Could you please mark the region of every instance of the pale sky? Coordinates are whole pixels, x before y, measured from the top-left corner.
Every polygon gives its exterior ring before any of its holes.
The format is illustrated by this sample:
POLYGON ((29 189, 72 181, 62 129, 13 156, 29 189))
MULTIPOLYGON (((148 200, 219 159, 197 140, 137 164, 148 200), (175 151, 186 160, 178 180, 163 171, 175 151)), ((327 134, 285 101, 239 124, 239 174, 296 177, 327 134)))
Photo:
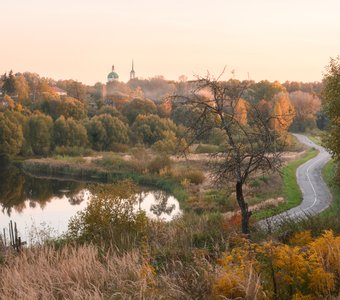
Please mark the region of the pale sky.
POLYGON ((208 70, 211 74, 218 75, 226 65, 228 70, 235 69, 236 78, 246 79, 249 73, 250 78, 257 81, 265 79, 272 81, 277 80, 318 81, 322 80, 322 73, 330 58, 340 54, 340 0, 209 0, 173 0, 169 1, 155 0, 54 0, 0 0, 0 74, 13 69, 14 73, 28 71, 56 79, 73 79, 88 84, 105 81, 113 63, 122 81, 128 81, 131 68, 131 60, 134 59, 136 76, 146 78, 161 74, 167 79, 177 80, 180 75, 185 74, 190 80, 196 75, 205 75, 208 70))

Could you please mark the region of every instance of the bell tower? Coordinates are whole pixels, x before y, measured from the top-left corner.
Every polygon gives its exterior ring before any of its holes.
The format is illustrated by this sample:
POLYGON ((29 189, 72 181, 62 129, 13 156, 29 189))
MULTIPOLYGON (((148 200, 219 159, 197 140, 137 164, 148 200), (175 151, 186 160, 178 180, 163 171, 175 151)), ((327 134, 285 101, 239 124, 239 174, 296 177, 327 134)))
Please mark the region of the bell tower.
POLYGON ((134 62, 132 59, 132 68, 130 72, 130 80, 133 79, 135 79, 134 62))

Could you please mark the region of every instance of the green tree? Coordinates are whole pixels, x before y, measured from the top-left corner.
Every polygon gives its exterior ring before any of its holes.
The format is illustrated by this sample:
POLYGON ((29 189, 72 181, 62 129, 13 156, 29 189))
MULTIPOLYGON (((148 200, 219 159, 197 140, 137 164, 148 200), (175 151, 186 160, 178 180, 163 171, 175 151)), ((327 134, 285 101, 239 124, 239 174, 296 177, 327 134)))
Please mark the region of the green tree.
POLYGON ((324 139, 325 144, 332 154, 333 158, 340 162, 340 102, 339 98, 340 92, 340 56, 337 56, 337 58, 331 58, 329 65, 326 67, 326 71, 323 79, 324 87, 322 92, 323 100, 323 109, 328 117, 329 119, 328 131, 327 132, 324 139))
POLYGON ((96 115, 100 115, 105 114, 111 115, 112 117, 116 117, 118 118, 125 123, 127 123, 127 120, 125 116, 124 117, 120 111, 119 111, 114 107, 110 105, 105 105, 100 108, 100 109, 96 111, 96 115))
POLYGON ((115 144, 120 143, 128 143, 129 139, 128 134, 128 128, 121 120, 117 118, 107 114, 103 114, 92 118, 87 125, 88 136, 93 148, 96 150, 112 150, 115 144))
POLYGON ((70 118, 66 119, 62 116, 55 121, 53 129, 53 140, 55 145, 58 146, 75 147, 73 146, 81 147, 85 146, 88 141, 87 136, 87 132, 84 126, 79 122, 70 118))
POLYGON ((13 75, 13 71, 11 70, 8 75, 5 73, 2 78, 3 83, 2 88, 2 92, 5 94, 11 95, 15 94, 15 76, 13 75))
POLYGON ((39 155, 47 155, 50 151, 51 146, 52 134, 53 122, 51 117, 40 113, 31 116, 28 121, 28 137, 30 145, 34 154, 39 155))
POLYGON ((99 151, 104 150, 107 137, 106 130, 104 126, 98 117, 93 117, 86 125, 87 132, 89 140, 93 149, 99 151))
POLYGON ((278 93, 283 92, 287 91, 286 90, 280 83, 276 81, 274 82, 270 82, 266 80, 264 80, 257 83, 255 83, 251 84, 248 91, 245 95, 248 95, 247 99, 256 104, 257 103, 261 100, 264 99, 268 101, 270 101, 274 100, 274 96, 278 93))
POLYGON ((138 143, 142 143, 144 144, 151 145, 162 139, 167 137, 168 133, 166 132, 169 131, 176 132, 176 125, 169 119, 163 119, 156 115, 139 115, 136 119, 131 128, 131 136, 134 141, 138 143))
POLYGON ((154 103, 153 101, 145 99, 133 99, 133 100, 125 104, 122 110, 122 114, 128 119, 130 125, 134 122, 138 115, 143 115, 156 114, 157 112, 157 107, 154 103))
POLYGON ((19 153, 24 140, 23 137, 22 127, 20 123, 14 119, 9 116, 8 113, 4 113, 0 112, 0 154, 15 155, 19 153))
POLYGON ((70 146, 85 147, 88 142, 87 132, 85 127, 84 127, 82 123, 71 118, 69 118, 68 120, 67 118, 68 133, 67 138, 68 136, 68 146, 70 146))
POLYGON ((60 116, 55 122, 53 128, 53 141, 56 146, 67 146, 68 144, 68 125, 64 116, 60 116))

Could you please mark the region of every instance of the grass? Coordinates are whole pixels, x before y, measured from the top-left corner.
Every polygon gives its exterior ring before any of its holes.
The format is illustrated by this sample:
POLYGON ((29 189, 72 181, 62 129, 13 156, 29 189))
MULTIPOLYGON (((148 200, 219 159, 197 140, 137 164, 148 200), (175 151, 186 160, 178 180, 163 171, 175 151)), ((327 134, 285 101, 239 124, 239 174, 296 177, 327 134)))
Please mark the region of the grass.
POLYGON ((322 143, 321 136, 317 136, 309 134, 307 135, 310 140, 316 144, 322 146, 322 143))
POLYGON ((321 217, 327 217, 338 216, 340 213, 340 185, 338 184, 334 181, 335 175, 335 168, 336 168, 334 160, 330 160, 324 167, 322 171, 322 174, 325 181, 329 188, 332 195, 332 202, 330 207, 323 212, 321 213, 321 217))
POLYGON ((297 206, 302 202, 302 194, 296 179, 296 171, 299 166, 316 156, 318 153, 318 151, 314 149, 310 149, 304 157, 300 159, 292 161, 282 169, 283 183, 282 190, 282 194, 285 200, 284 203, 274 208, 270 208, 259 211, 254 212, 253 216, 258 220, 275 215, 297 206))

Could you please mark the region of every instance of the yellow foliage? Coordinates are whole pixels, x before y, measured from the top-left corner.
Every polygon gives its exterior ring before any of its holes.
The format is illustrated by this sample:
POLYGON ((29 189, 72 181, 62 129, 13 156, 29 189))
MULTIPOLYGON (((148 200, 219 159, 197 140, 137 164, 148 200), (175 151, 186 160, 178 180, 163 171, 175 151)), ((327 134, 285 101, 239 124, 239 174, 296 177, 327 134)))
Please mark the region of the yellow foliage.
POLYGON ((316 239, 310 243, 310 247, 311 251, 315 254, 325 270, 339 274, 340 274, 340 236, 335 237, 331 230, 326 230, 322 236, 316 239))
POLYGON ((278 299, 322 299, 334 296, 339 288, 337 281, 340 273, 340 236, 334 236, 333 231, 325 231, 320 237, 313 239, 309 230, 295 234, 290 240, 290 245, 278 243, 271 240, 260 244, 255 244, 242 238, 234 239, 230 243, 234 248, 229 253, 225 253, 220 262, 222 269, 215 282, 214 289, 215 295, 230 298, 238 297, 248 299, 259 299, 272 298, 275 292, 278 299), (244 289, 245 285, 249 289, 244 289))
POLYGON ((276 252, 274 262, 274 267, 278 269, 278 274, 281 279, 284 283, 289 285, 294 284, 301 285, 304 281, 307 274, 308 268, 308 263, 305 259, 303 254, 301 252, 299 247, 291 247, 287 245, 281 245, 276 248, 276 252))
POLYGON ((276 99, 273 110, 270 125, 271 128, 278 132, 282 132, 287 131, 293 120, 295 116, 295 110, 287 94, 281 93, 279 93, 276 98, 276 99))
POLYGON ((246 125, 248 120, 247 119, 247 102, 241 98, 237 101, 235 108, 235 119, 242 125, 246 125))
POLYGON ((294 294, 292 298, 292 300, 312 300, 315 298, 309 295, 304 295, 299 292, 299 293, 294 294))
POLYGON ((312 240, 311 231, 303 231, 295 234, 291 237, 289 241, 291 245, 298 246, 302 246, 307 244, 311 242, 312 240))

